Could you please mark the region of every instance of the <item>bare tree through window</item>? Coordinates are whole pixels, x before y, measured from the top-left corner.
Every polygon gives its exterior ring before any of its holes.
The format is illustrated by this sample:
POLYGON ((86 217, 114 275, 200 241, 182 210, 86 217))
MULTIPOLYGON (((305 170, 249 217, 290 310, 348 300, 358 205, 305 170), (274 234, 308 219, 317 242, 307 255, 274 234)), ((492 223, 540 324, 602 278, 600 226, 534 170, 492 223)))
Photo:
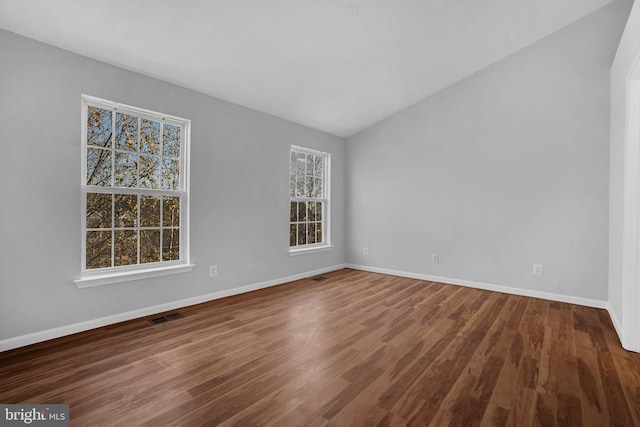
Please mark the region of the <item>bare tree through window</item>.
POLYGON ((84 212, 84 270, 90 270, 177 261, 181 260, 182 205, 184 198, 183 162, 184 124, 166 119, 160 115, 142 114, 112 105, 104 105, 100 102, 87 102, 85 112, 86 122, 85 145, 85 167, 86 173, 83 184, 84 212))
POLYGON ((290 153, 290 170, 289 174, 290 190, 290 216, 289 243, 291 248, 296 248, 316 246, 327 244, 326 227, 326 212, 328 204, 327 176, 329 154, 299 147, 292 146, 290 153))

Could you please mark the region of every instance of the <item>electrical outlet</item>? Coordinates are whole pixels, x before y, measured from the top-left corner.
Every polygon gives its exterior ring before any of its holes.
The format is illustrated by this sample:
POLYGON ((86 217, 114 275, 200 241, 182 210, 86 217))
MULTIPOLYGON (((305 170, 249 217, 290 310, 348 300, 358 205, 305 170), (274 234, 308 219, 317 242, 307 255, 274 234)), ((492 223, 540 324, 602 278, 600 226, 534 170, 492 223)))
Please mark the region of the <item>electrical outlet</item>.
POLYGON ((363 252, 366 257, 369 253, 369 252, 368 248, 364 248, 364 251, 363 252))
POLYGON ((536 275, 542 275, 543 273, 543 265, 541 264, 533 264, 533 274, 536 275))
POLYGON ((435 263, 439 263, 439 254, 432 254, 432 262, 435 263))
POLYGON ((217 269, 217 265, 211 265, 210 268, 210 277, 214 277, 217 276, 218 272, 217 269))

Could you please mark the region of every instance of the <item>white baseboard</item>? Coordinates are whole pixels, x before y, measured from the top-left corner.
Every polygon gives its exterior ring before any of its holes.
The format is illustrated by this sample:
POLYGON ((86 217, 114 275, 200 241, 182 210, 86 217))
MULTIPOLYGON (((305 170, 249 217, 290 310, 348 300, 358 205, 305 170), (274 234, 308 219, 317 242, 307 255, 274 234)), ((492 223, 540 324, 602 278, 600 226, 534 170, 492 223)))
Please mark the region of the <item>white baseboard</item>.
POLYGON ((48 340, 113 324, 138 318, 185 307, 252 291, 282 284, 342 269, 347 266, 343 264, 333 266, 294 275, 271 280, 207 294, 126 312, 42 331, 6 339, 0 341, 0 352, 9 350, 48 340))
POLYGON ((615 330, 620 340, 622 341, 622 325, 616 315, 616 313, 612 308, 609 303, 608 301, 606 307, 606 308, 612 321, 615 330))
POLYGON ((621 343, 622 347, 626 350, 637 353, 640 353, 640 345, 637 341, 635 342, 630 342, 631 340, 625 340, 623 332, 622 324, 617 316, 616 311, 612 309, 611 305, 607 302, 607 310, 612 321, 615 330, 621 343))
POLYGON ((383 268, 374 267, 350 264, 346 264, 347 268, 365 271, 392 275, 430 281, 456 285, 480 289, 549 300, 605 309, 607 308, 607 301, 584 298, 580 297, 519 288, 484 283, 458 279, 435 276, 423 274, 400 271, 383 268))

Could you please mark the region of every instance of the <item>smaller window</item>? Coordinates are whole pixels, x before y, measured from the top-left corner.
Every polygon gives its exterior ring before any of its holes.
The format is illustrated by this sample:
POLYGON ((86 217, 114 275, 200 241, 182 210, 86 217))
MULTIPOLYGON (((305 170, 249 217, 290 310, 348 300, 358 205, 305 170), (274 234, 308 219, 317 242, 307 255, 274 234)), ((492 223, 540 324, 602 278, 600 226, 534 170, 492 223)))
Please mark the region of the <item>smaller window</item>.
POLYGON ((330 154, 292 145, 290 153, 290 199, 289 214, 290 218, 289 235, 290 253, 309 249, 330 247, 329 212, 329 186, 330 154))

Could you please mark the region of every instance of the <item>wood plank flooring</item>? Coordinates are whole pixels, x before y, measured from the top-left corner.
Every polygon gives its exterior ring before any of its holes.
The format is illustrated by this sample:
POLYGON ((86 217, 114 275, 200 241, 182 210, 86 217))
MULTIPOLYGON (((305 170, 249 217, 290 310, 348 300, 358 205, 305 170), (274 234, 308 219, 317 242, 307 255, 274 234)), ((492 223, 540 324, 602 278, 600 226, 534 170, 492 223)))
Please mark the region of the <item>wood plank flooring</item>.
POLYGON ((640 355, 622 350, 606 311, 579 306, 436 283, 345 269, 324 275, 324 280, 308 279, 178 310, 186 317, 154 326, 143 318, 7 352, 0 353, 0 403, 70 403, 72 426, 321 426, 530 426, 640 426, 640 355))

